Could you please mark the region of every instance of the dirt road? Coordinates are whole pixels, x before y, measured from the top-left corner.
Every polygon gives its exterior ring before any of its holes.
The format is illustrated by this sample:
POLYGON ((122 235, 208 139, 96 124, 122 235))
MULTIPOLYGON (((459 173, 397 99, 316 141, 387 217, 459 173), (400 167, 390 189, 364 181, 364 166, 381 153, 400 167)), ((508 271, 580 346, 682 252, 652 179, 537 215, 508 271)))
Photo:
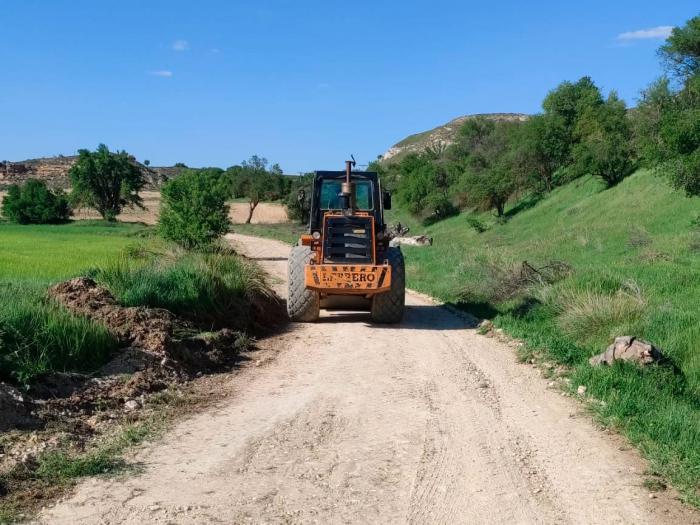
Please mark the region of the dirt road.
MULTIPOLYGON (((619 523, 699 523, 698 514, 682 506, 669 490, 652 499, 643 485, 645 464, 621 439, 596 429, 576 402, 549 388, 536 369, 517 363, 512 348, 477 334, 464 320, 418 296, 409 293, 405 323, 396 327, 370 326, 367 314, 324 313, 320 323, 292 326, 288 332, 260 343, 277 357, 265 365, 248 367, 230 378, 234 392, 225 403, 179 424, 166 438, 139 451, 134 459, 144 465, 144 473, 123 479, 90 480, 82 484, 74 495, 41 516, 44 523, 132 523, 445 523, 575 523, 586 524, 619 523)), ((236 235, 231 240, 243 251, 260 262, 283 284, 288 247, 278 242, 236 235)))

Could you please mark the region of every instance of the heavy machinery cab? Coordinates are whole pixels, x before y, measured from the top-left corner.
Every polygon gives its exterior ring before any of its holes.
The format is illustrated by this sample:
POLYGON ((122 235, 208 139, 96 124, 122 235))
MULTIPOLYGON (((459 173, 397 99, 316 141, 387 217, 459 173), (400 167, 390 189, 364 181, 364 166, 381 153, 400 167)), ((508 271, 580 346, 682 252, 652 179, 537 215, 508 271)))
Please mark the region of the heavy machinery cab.
POLYGON ((310 239, 319 255, 319 263, 342 263, 369 264, 377 262, 388 245, 384 242, 386 230, 383 214, 385 207, 390 210, 391 204, 390 194, 382 192, 378 177, 375 172, 350 171, 350 181, 352 185, 352 194, 347 202, 343 196, 343 187, 349 175, 343 171, 317 171, 314 177, 311 201, 309 233, 310 239))

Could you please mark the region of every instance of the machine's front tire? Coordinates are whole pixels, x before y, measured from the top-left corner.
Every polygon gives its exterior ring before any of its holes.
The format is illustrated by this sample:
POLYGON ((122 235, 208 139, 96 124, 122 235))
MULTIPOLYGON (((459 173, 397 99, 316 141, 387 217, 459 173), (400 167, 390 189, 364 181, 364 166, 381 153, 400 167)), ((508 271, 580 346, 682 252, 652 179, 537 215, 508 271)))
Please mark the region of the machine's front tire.
POLYGON ((403 317, 405 302, 405 274, 404 259, 402 253, 398 247, 390 247, 387 252, 387 258, 391 267, 391 287, 389 291, 375 295, 372 299, 371 314, 372 320, 377 323, 399 323, 403 317))
POLYGON ((294 246, 291 251, 288 262, 288 287, 287 310, 290 320, 297 322, 310 322, 315 321, 319 318, 320 304, 319 292, 305 288, 304 268, 310 261, 312 256, 312 252, 310 248, 306 246, 294 246))

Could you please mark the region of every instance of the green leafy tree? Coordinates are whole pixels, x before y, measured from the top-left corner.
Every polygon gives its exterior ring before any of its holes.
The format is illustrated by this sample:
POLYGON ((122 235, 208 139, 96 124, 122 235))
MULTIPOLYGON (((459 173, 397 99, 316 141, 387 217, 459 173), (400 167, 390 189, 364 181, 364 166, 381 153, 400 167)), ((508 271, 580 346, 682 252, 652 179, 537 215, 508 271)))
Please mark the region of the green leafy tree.
MULTIPOLYGON (((577 125, 582 116, 592 108, 599 106, 604 102, 599 89, 589 77, 583 77, 576 82, 564 82, 548 93, 542 104, 544 111, 543 120, 538 124, 543 127, 539 131, 539 137, 542 141, 539 152, 545 152, 554 171, 574 162, 572 156, 574 148, 580 139, 576 132, 577 125)), ((550 187, 554 185, 554 179, 552 179, 550 187)))
POLYGON ((660 52, 669 72, 676 80, 675 87, 671 88, 671 81, 665 78, 658 81, 645 91, 634 115, 635 142, 645 164, 656 168, 657 172, 666 176, 674 187, 684 190, 690 196, 700 196, 700 17, 695 17, 687 22, 683 27, 675 28, 660 52))
POLYGON ((106 145, 100 144, 95 152, 84 149, 79 150, 79 155, 76 163, 69 171, 72 187, 71 199, 75 205, 86 205, 97 210, 105 220, 114 221, 125 206, 143 206, 138 193, 146 183, 143 175, 130 156, 124 151, 110 152, 106 145))
POLYGON ((560 115, 553 113, 535 115, 519 126, 513 137, 513 167, 518 173, 519 177, 526 182, 535 193, 550 192, 556 184, 555 177, 557 170, 564 166, 568 160, 570 145, 570 136, 564 118, 560 115))
POLYGON ((681 79, 686 79, 692 77, 700 72, 700 16, 696 16, 686 22, 685 26, 679 27, 675 27, 663 46, 660 48, 659 53, 668 71, 681 79))
POLYGON ((279 180, 282 176, 282 171, 278 164, 274 164, 268 171, 268 160, 257 155, 253 155, 249 160, 244 161, 237 172, 238 182, 233 183, 239 193, 248 200, 249 209, 249 213, 246 220, 246 225, 252 221, 253 214, 259 203, 265 200, 276 200, 281 198, 279 180))
POLYGON ((44 181, 33 179, 28 179, 23 186, 15 185, 10 186, 6 195, 2 202, 2 213, 8 220, 21 224, 54 224, 67 221, 72 213, 66 196, 60 191, 54 192, 49 189, 44 181))
POLYGON ((195 170, 185 169, 179 177, 170 180, 162 189, 162 206, 159 219, 158 230, 163 237, 173 241, 187 249, 198 249, 210 245, 229 230, 230 224, 226 202, 230 195, 230 188, 218 170, 195 170))
POLYGON ((475 119, 466 124, 462 134, 471 142, 471 150, 466 160, 461 182, 468 197, 468 203, 484 210, 494 209, 499 217, 504 216, 506 204, 519 188, 519 182, 516 176, 517 172, 514 168, 513 142, 518 127, 517 123, 485 121, 485 119, 475 119))
POLYGON ((403 158, 398 165, 398 193, 399 199, 408 209, 412 214, 427 218, 440 218, 445 216, 444 211, 449 209, 447 203, 450 199, 451 181, 451 174, 445 164, 439 162, 429 154, 410 154, 403 158))
POLYGON ((617 184, 634 171, 635 167, 635 153, 632 137, 632 132, 625 104, 615 92, 611 92, 607 100, 602 104, 589 107, 581 117, 577 125, 576 132, 579 142, 574 148, 573 154, 576 171, 581 174, 588 173, 603 180, 607 187, 611 187, 617 184))

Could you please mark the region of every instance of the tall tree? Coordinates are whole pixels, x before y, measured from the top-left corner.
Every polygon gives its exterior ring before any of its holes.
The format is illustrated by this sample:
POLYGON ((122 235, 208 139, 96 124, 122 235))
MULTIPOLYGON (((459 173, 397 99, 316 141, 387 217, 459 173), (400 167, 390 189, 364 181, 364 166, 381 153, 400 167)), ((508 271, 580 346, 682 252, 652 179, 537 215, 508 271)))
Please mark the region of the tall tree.
POLYGON ((589 173, 603 180, 608 187, 612 187, 631 174, 635 167, 635 153, 632 138, 632 132, 627 114, 625 103, 612 91, 604 103, 587 108, 579 120, 575 131, 579 143, 574 147, 573 154, 576 171, 581 174, 589 173))
POLYGON ((693 76, 700 72, 700 16, 696 16, 686 22, 685 26, 679 27, 675 27, 663 46, 660 48, 659 53, 668 71, 675 76, 682 80, 693 76))
POLYGON ((106 145, 100 144, 94 153, 84 148, 78 151, 79 155, 76 163, 69 171, 72 187, 71 199, 74 204, 85 205, 95 208, 105 220, 114 221, 125 206, 135 206, 144 207, 138 193, 145 184, 145 180, 140 170, 135 164, 132 158, 124 151, 110 152, 106 145))

